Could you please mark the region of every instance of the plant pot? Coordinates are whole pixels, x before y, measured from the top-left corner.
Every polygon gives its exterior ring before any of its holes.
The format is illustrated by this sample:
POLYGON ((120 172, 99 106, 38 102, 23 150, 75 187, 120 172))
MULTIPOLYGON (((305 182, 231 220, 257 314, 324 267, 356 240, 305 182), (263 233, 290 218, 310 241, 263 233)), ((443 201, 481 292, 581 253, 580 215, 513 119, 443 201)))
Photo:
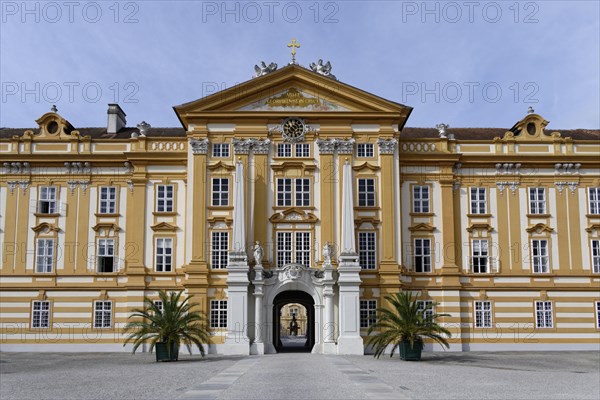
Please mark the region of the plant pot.
POLYGON ((423 347, 423 341, 415 341, 413 348, 408 340, 400 343, 400 359, 407 361, 417 361, 421 360, 421 356, 423 347))
POLYGON ((171 346, 170 352, 170 356, 169 358, 168 346, 167 342, 157 342, 155 346, 156 360, 157 362, 162 361, 178 361, 179 344, 175 342, 172 342, 170 348, 171 346))

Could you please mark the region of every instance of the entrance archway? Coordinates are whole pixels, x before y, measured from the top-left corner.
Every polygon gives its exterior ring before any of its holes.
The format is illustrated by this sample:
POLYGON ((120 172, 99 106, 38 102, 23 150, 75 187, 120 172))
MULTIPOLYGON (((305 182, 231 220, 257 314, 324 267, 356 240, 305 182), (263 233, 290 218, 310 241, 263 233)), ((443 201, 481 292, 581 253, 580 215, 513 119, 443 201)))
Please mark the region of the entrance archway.
POLYGON ((273 302, 273 344, 278 352, 311 352, 315 342, 315 322, 314 299, 306 292, 295 290, 290 290, 279 293, 275 298, 273 302), (282 328, 286 329, 289 327, 282 327, 280 316, 281 310, 285 305, 292 303, 300 304, 305 307, 307 316, 306 327, 306 343, 301 347, 285 347, 282 342, 281 337, 282 328))

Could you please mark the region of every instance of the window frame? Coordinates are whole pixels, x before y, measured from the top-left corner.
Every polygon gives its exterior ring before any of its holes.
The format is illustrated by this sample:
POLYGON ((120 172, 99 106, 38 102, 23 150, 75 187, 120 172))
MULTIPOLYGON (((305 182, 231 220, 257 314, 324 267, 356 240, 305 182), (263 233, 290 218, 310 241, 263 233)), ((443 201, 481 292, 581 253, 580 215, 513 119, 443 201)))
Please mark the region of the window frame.
POLYGON ((359 322, 361 330, 362 329, 368 328, 377 321, 377 299, 359 299, 359 322))
POLYGON ((293 154, 292 143, 277 143, 276 146, 276 154, 277 158, 292 158, 293 154), (281 152, 280 149, 284 149, 281 152))
POLYGON ((92 325, 93 329, 113 329, 113 318, 114 306, 112 300, 94 300, 93 305, 93 318, 92 325), (98 324, 98 315, 99 311, 101 313, 100 320, 101 324, 98 324), (100 310, 96 307, 100 303, 102 303, 102 307, 100 310), (109 309, 105 308, 106 304, 110 305, 109 309), (108 327, 105 323, 106 319, 108 319, 108 327))
POLYGON ((486 238, 478 238, 474 239, 471 239, 471 273, 476 274, 487 274, 491 272, 491 261, 489 247, 489 240, 486 238), (479 264, 479 271, 475 271, 475 260, 476 258, 480 260, 485 260, 485 271, 481 271, 481 264, 479 264), (485 255, 482 254, 485 247, 485 255), (478 251, 478 254, 476 254, 476 246, 478 251), (478 242, 478 246, 474 245, 478 242), (484 242, 485 246, 481 246, 484 242))
POLYGON ((229 199, 231 191, 230 182, 229 177, 211 177, 211 207, 229 207, 230 205, 229 199), (215 190, 215 182, 218 181, 217 190, 215 190), (214 196, 217 195, 217 197, 214 196))
POLYGON ((312 232, 308 230, 279 230, 275 232, 275 266, 280 267, 289 264, 299 264, 310 268, 312 260, 312 232), (304 245, 300 250, 299 247, 299 235, 305 236, 309 239, 301 239, 300 243, 308 244, 307 249, 304 245), (280 237, 289 237, 289 241, 286 239, 282 242, 284 246, 283 250, 280 246, 280 237), (309 261, 306 263, 303 261, 309 261))
POLYGON ((38 193, 38 202, 36 210, 38 214, 47 215, 53 215, 59 213, 58 208, 58 194, 59 192, 57 186, 40 186, 38 193), (44 212, 42 209, 42 203, 48 203, 48 211, 44 212), (42 195, 45 193, 45 196, 42 195), (52 196, 49 194, 52 193, 52 196))
POLYGON ((416 214, 430 214, 432 209, 431 198, 431 193, 432 191, 430 185, 413 185, 411 188, 411 198, 412 212, 416 214), (427 198, 422 197, 424 192, 426 192, 427 198), (416 193, 419 192, 419 198, 417 198, 416 193))
POLYGON ((49 273, 53 273, 55 268, 55 255, 56 238, 38 237, 36 239, 35 272, 38 273, 45 274, 49 273), (40 254, 40 242, 50 242, 50 246, 43 245, 42 247, 44 250, 44 254, 40 254), (42 257, 44 261, 42 264, 42 270, 40 270, 40 257, 42 257), (48 261, 51 261, 48 269, 48 261))
POLYGON ((98 214, 115 214, 118 212, 117 203, 118 205, 117 199, 117 195, 118 191, 116 186, 100 186, 98 192, 98 214), (103 194, 101 193, 106 189, 107 191, 107 198, 105 199, 102 198, 103 194), (110 197, 110 192, 112 189, 114 192, 114 197, 112 200, 110 197), (105 209, 103 212, 103 203, 106 203, 105 209))
POLYGON ((175 248, 174 243, 175 241, 173 237, 163 236, 155 237, 154 245, 155 243, 154 261, 155 269, 154 267, 155 272, 168 273, 173 272, 174 256, 174 250, 175 248), (163 251, 160 255, 158 250, 162 248, 164 250, 169 249, 171 253, 167 254, 163 251), (166 241, 170 241, 170 247, 165 247, 164 245, 166 241), (159 247, 159 241, 163 241, 163 247, 159 247), (166 260, 170 257, 170 261, 168 264, 166 260), (160 265, 161 269, 158 269, 160 265), (168 266, 168 269, 165 267, 168 266))
POLYGON ((413 263, 413 272, 418 273, 431 273, 433 270, 432 243, 432 239, 428 237, 414 237, 413 240, 413 255, 412 259, 413 263), (421 263, 422 271, 417 271, 417 257, 424 257, 421 263), (425 255, 424 250, 428 247, 424 246, 426 240, 429 244, 428 248, 430 253, 425 255), (429 270, 427 271, 425 267, 426 263, 424 262, 428 259, 429 261, 429 270), (422 254, 418 254, 417 250, 420 248, 423 250, 422 254), (417 246, 417 241, 422 241, 421 246, 417 246))
POLYGON ((435 305, 433 301, 434 300, 417 300, 417 306, 418 310, 422 312, 428 305, 432 305, 432 307, 424 313, 424 317, 427 318, 428 316, 432 318, 435 313, 435 305))
POLYGON ((552 301, 544 300, 537 300, 534 302, 535 324, 536 329, 554 329, 554 314, 553 316, 554 309, 552 301), (549 309, 545 308, 549 305, 549 309), (540 310, 540 305, 542 306, 540 310))
POLYGON ((600 215, 600 187, 588 187, 588 192, 587 190, 588 198, 588 211, 590 215, 600 215), (593 195, 594 191, 596 193, 593 195))
POLYGON ((155 213, 170 213, 175 212, 175 185, 171 184, 161 184, 156 184, 156 194, 155 213), (168 196, 169 193, 168 188, 171 188, 171 197, 168 196), (161 196, 161 188, 163 192, 161 196), (161 203, 163 208, 161 211, 161 203), (170 209, 169 206, 169 201, 170 203, 170 209))
POLYGON ((600 239, 591 239, 590 244, 591 267, 591 273, 594 274, 600 274, 600 239))
POLYGON ((469 191, 470 214, 477 215, 483 215, 487 214, 487 187, 471 187, 469 191), (474 193, 476 198, 473 199, 474 193), (483 199, 481 196, 483 193, 483 199), (481 209, 483 204, 483 210, 481 209))
POLYGON ((595 308, 596 324, 596 329, 600 330, 600 300, 596 300, 594 303, 595 308))
POLYGON ((118 272, 117 255, 116 251, 117 249, 116 239, 112 237, 98 237, 96 243, 96 272, 102 274, 107 274, 114 273, 118 272), (112 258, 112 271, 100 271, 100 257, 105 258, 112 258), (102 252, 106 253, 107 249, 108 242, 112 242, 112 255, 102 255, 100 250, 103 248, 105 250, 102 252))
POLYGON ((364 230, 366 231, 357 231, 357 238, 359 261, 362 270, 377 270, 377 231, 368 230, 370 231, 364 230), (370 244, 366 242, 367 248, 365 249, 361 249, 361 245, 362 245, 364 241, 361 241, 361 236, 365 236, 369 237, 372 236, 372 249, 369 248, 370 244), (362 260, 365 260, 366 257, 366 262, 364 265, 362 260))
POLYGON ((357 180, 357 206, 363 208, 373 207, 377 207, 377 180, 373 177, 358 177, 357 180), (368 190, 370 186, 372 186, 372 192, 368 190), (371 185, 367 182, 371 180, 371 185), (361 184, 361 181, 365 183, 361 184))
POLYGON ((475 300, 473 303, 473 320, 474 328, 483 329, 488 329, 493 328, 493 306, 492 301, 488 300, 475 300), (486 314, 489 314, 489 321, 486 321, 486 314), (478 325, 478 314, 480 323, 478 325), (480 309, 478 309, 478 305, 481 305, 480 309), (490 308, 486 308, 487 305, 490 308))
POLYGON ((277 177, 275 183, 275 203, 276 207, 284 208, 299 207, 312 207, 312 200, 311 179, 307 177, 290 178, 288 177, 277 177))
POLYGON ((543 274, 550 273, 551 269, 550 262, 550 241, 546 238, 537 238, 535 239, 531 239, 531 251, 530 253, 532 269, 532 273, 537 274, 543 274), (540 245, 545 241, 545 254, 541 254, 535 255, 536 250, 539 254, 544 247, 540 245), (536 259, 539 262, 538 271, 536 271, 536 259), (546 267, 540 269, 539 266, 546 267), (543 262, 545 259, 545 265, 543 262), (538 243, 538 246, 535 244, 538 243))
POLYGON ((231 157, 230 144, 228 143, 212 143, 212 147, 211 156, 213 158, 229 158, 231 157), (224 149, 226 149, 226 155, 223 154, 225 153, 224 149))
POLYGON ((547 214, 547 191, 545 187, 529 187, 528 193, 529 213, 532 215, 543 215, 547 214))
POLYGON ((310 143, 295 143, 294 146, 294 153, 296 158, 310 158, 311 156, 311 148, 310 143))
POLYGON ((210 233, 211 242, 210 240, 210 265, 212 270, 222 270, 227 269, 228 261, 228 256, 230 248, 230 244, 229 242, 230 238, 229 231, 225 230, 213 230, 210 233), (217 240, 218 245, 215 250, 215 237, 219 235, 218 242, 217 240), (225 248, 223 248, 223 243, 227 244, 225 248), (218 260, 217 264, 214 260, 218 260))
POLYGON ((52 307, 50 300, 33 300, 31 303, 31 312, 30 329, 50 329, 52 325, 51 319, 52 315, 51 311, 52 307), (47 316, 46 317, 45 321, 46 325, 41 325, 44 320, 43 315, 47 316), (38 326, 36 326, 36 313, 38 316, 38 326), (36 310, 36 305, 40 305, 40 308, 36 310), (43 305, 47 305, 47 309, 42 308, 43 305))
POLYGON ((210 299, 210 306, 209 325, 211 329, 227 329, 228 309, 228 300, 218 299, 210 299))
POLYGON ((358 158, 367 158, 371 159, 375 157, 375 153, 374 144, 372 143, 357 143, 356 156, 358 158), (370 151, 368 150, 366 149, 370 149, 370 151))

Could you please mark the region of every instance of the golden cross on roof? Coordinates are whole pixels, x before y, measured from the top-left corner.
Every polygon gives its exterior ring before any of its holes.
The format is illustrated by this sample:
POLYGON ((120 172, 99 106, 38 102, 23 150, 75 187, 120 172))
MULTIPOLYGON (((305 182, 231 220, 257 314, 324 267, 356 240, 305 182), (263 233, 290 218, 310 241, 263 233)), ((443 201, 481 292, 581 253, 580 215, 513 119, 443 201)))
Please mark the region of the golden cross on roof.
POLYGON ((291 55, 292 53, 292 59, 291 63, 294 64, 295 64, 296 47, 297 48, 301 47, 302 46, 298 43, 297 42, 295 38, 291 39, 293 40, 286 46, 292 48, 291 55))

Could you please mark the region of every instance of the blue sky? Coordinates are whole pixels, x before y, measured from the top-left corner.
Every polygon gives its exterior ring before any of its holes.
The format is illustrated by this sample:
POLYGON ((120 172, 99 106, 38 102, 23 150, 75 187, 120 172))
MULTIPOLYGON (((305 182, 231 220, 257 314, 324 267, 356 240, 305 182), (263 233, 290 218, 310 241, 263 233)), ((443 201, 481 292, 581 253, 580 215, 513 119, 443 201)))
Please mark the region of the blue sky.
POLYGON ((339 80, 388 99, 409 105, 415 108, 406 126, 431 127, 442 121, 454 127, 510 127, 525 114, 530 105, 550 122, 549 129, 600 128, 600 10, 598 1, 433 1, 429 2, 413 1, 258 1, 254 2, 220 1, 109 1, 87 2, 1 1, 0 80, 2 84, 0 122, 1 127, 33 127, 37 118, 56 104, 60 113, 76 127, 105 126, 107 103, 119 102, 127 114, 128 125, 133 126, 145 119, 153 126, 180 126, 172 107, 250 79, 255 64, 262 60, 285 65, 291 58, 286 44, 295 37, 301 45, 296 60, 306 66, 320 58, 330 61, 339 80))

